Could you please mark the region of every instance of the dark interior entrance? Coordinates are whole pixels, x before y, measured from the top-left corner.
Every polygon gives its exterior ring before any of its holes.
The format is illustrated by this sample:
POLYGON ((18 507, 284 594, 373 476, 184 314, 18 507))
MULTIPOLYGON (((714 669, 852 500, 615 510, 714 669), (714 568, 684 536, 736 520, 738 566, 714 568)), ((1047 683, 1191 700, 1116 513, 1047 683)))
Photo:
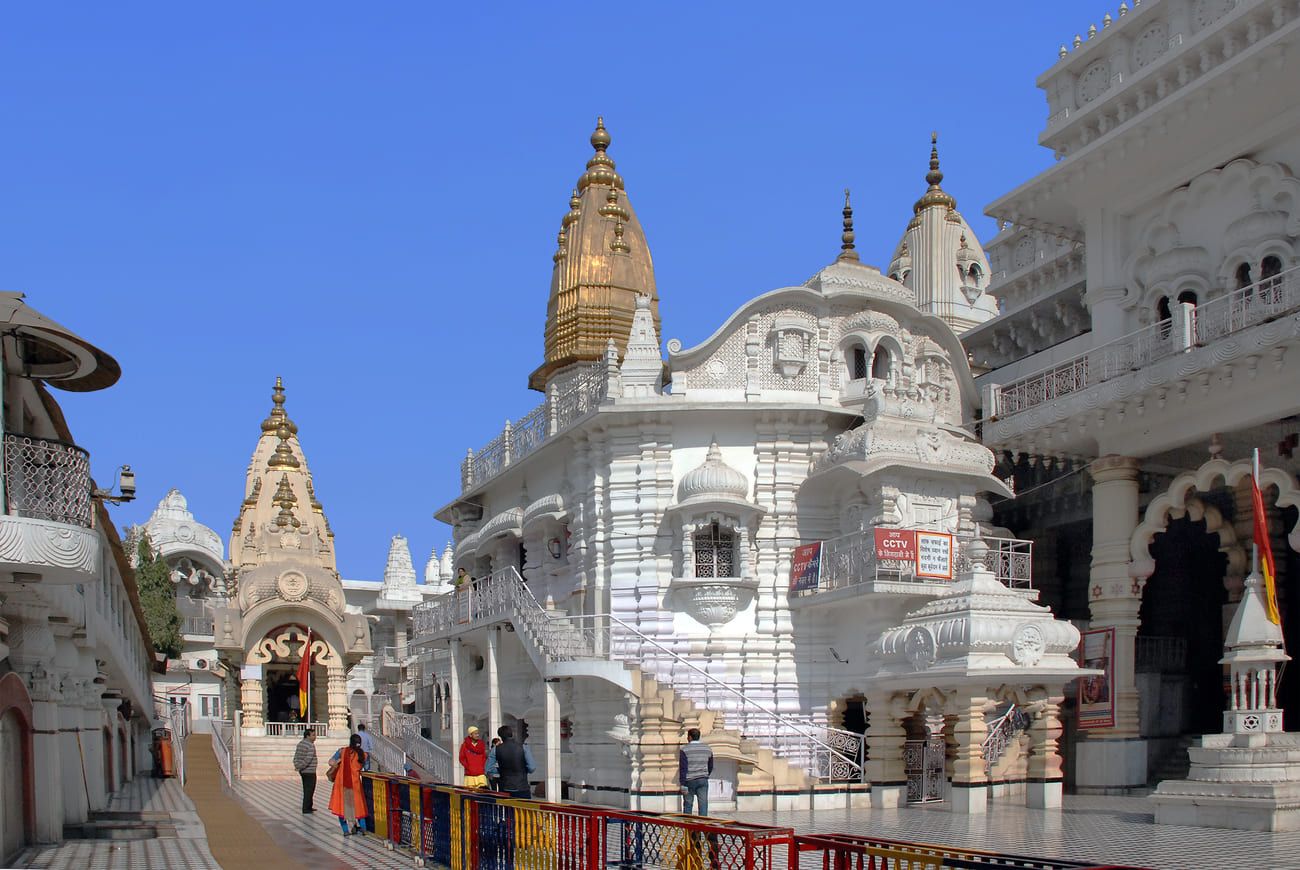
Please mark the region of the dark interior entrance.
MULTIPOLYGON (((294 722, 307 720, 299 709, 299 685, 296 665, 265 665, 266 722, 294 722)), ((324 681, 318 667, 312 667, 310 702, 314 716, 309 720, 315 722, 324 721, 319 717, 327 704, 327 699, 320 697, 324 681)))

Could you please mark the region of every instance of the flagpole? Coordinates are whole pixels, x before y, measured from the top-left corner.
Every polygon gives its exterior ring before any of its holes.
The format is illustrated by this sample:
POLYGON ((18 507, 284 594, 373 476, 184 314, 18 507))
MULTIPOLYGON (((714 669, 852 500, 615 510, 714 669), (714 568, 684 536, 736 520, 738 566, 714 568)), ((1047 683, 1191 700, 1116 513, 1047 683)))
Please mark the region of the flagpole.
POLYGON ((312 640, 310 627, 307 628, 307 644, 304 653, 307 662, 306 679, 306 690, 307 710, 304 716, 305 727, 312 727, 311 684, 311 644, 312 640))
MULTIPOLYGON (((1259 449, 1255 448, 1253 452, 1253 461, 1252 474, 1255 487, 1259 487, 1260 462, 1259 457, 1259 449)), ((1252 535, 1252 573, 1259 575, 1259 547, 1258 542, 1252 535)))

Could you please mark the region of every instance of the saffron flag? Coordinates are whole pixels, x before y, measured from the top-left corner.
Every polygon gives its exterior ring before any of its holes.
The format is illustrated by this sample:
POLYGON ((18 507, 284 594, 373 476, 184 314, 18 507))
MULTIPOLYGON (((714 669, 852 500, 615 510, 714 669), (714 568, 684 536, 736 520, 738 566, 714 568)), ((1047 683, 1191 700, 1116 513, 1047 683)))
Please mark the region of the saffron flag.
POLYGON ((1280 614, 1277 603, 1275 579, 1276 578, 1275 565, 1271 549, 1262 495, 1256 480, 1251 477, 1254 529, 1254 540, 1258 550, 1259 560, 1259 568, 1263 576, 1267 614, 1270 621, 1280 626, 1280 614))
POLYGON ((313 638, 310 628, 308 628, 306 641, 297 673, 299 702, 300 700, 299 710, 304 722, 310 722, 310 712, 308 708, 308 702, 311 659, 311 649, 313 638))

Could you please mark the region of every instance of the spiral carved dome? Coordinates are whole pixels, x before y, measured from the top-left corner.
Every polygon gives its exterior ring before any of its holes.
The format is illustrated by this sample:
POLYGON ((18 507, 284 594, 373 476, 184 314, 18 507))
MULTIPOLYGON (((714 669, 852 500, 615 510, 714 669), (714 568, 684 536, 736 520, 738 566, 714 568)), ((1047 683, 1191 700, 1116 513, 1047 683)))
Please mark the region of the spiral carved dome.
POLYGON ((749 481, 743 473, 725 463, 718 444, 715 439, 710 446, 704 462, 684 476, 678 489, 681 502, 694 502, 707 500, 746 501, 749 493, 749 481))

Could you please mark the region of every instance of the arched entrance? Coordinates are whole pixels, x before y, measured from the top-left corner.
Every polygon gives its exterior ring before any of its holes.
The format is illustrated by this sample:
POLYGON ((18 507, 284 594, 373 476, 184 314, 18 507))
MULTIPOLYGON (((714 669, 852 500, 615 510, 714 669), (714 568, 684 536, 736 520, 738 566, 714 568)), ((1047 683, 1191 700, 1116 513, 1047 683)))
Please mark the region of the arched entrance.
MULTIPOLYGON (((1185 776, 1188 744, 1197 735, 1220 732, 1227 695, 1226 669, 1220 663, 1224 636, 1250 568, 1253 517, 1250 492, 1252 463, 1213 459, 1194 472, 1177 476, 1168 490, 1151 501, 1131 541, 1132 575, 1144 583, 1135 648, 1135 681, 1138 687, 1141 736, 1147 740, 1151 782, 1185 776)), ((1278 569, 1278 594, 1286 633, 1300 629, 1300 578, 1295 551, 1300 542, 1296 505, 1300 503, 1300 489, 1288 471, 1264 467, 1259 479, 1272 533, 1272 546, 1278 569)), ((1278 690, 1287 723, 1300 722, 1300 678, 1288 672, 1278 690)))
POLYGON ((31 760, 32 754, 31 704, 27 691, 20 678, 13 674, 0 677, 0 763, 7 774, 0 778, 0 864, 9 864, 10 860, 29 840, 34 823, 34 808, 31 760))
MULTIPOLYGON (((308 629, 300 625, 286 624, 269 630, 247 655, 246 662, 261 669, 261 687, 256 700, 260 700, 265 731, 270 736, 297 733, 307 723, 341 728, 345 726, 347 711, 346 685, 342 682, 342 669, 340 659, 334 646, 313 631, 311 635, 311 664, 304 708, 300 694, 299 667, 306 653, 308 629)), ((246 706, 252 698, 245 697, 246 706)))

